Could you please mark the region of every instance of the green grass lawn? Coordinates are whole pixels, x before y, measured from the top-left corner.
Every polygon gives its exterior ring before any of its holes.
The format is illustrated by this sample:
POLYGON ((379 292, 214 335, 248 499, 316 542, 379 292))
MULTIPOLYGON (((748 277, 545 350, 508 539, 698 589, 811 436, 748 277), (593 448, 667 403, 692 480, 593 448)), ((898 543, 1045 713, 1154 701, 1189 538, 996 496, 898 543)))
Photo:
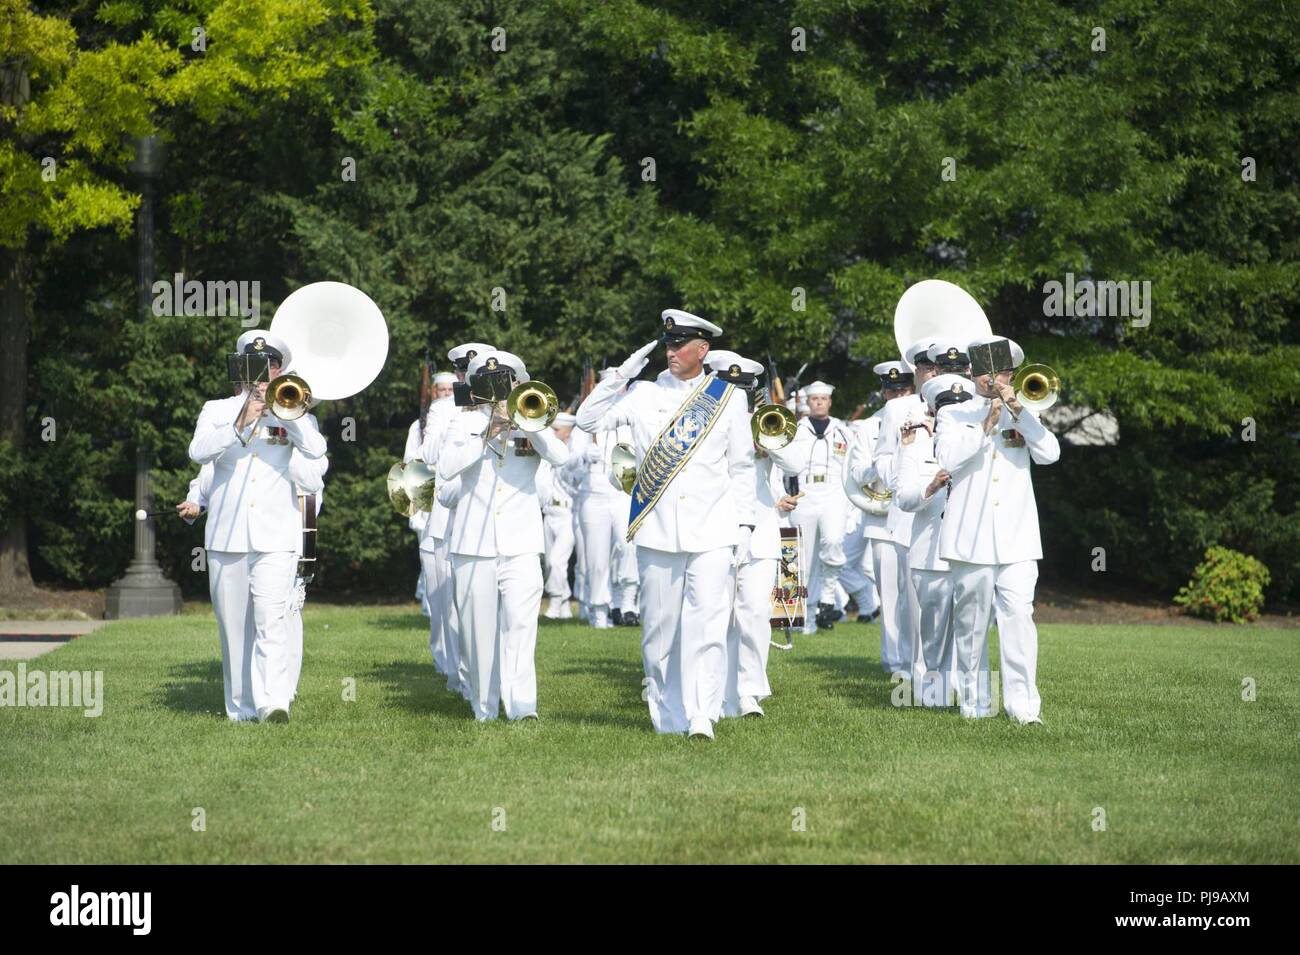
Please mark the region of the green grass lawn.
POLYGON ((1186 862, 1300 862, 1300 633, 1259 627, 1042 627, 1039 670, 1046 726, 1019 728, 1004 717, 969 723, 952 713, 892 707, 889 680, 878 670, 878 628, 846 623, 772 655, 767 718, 723 722, 713 743, 653 734, 640 694, 639 630, 603 631, 543 620, 539 637, 540 723, 474 723, 461 699, 445 691, 428 661, 424 620, 413 608, 333 608, 307 604, 307 662, 289 725, 228 724, 223 715, 218 639, 208 615, 114 624, 26 664, 29 670, 104 670, 106 706, 98 719, 62 708, 0 708, 0 862, 1186 862), (206 832, 191 830, 195 806, 206 811, 206 832), (356 680, 356 702, 342 700, 343 679, 356 680), (1257 683, 1257 701, 1241 699, 1246 676, 1257 683), (1094 807, 1104 809, 1106 830, 1093 831, 1094 807), (791 831, 796 807, 803 811, 807 831, 791 831))

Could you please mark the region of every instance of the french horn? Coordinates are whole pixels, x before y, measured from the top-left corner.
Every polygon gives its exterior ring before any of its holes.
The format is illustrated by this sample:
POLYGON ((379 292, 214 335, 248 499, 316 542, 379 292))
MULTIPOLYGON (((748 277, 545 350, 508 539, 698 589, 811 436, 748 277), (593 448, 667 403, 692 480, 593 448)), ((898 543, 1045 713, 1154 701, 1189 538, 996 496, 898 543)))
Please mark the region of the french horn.
POLYGON ((390 469, 387 476, 387 490, 389 501, 397 512, 408 518, 419 512, 431 512, 436 486, 436 474, 424 461, 414 460, 403 464, 394 464, 390 469))
POLYGON ((625 492, 630 494, 635 486, 637 475, 636 457, 632 447, 624 441, 617 444, 611 453, 610 470, 625 492))

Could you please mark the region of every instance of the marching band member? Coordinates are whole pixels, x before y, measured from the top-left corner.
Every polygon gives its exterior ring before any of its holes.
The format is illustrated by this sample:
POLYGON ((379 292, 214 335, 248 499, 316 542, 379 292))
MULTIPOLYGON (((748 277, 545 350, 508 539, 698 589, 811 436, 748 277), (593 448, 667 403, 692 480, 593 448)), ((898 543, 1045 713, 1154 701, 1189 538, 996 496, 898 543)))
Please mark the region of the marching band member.
MULTIPOLYGON (((301 530, 295 487, 289 473, 291 458, 323 459, 327 445, 311 413, 292 420, 264 417, 266 382, 259 382, 228 398, 205 402, 189 447, 190 458, 199 465, 214 465, 205 535, 210 593, 222 642, 225 706, 228 719, 287 722, 293 692, 291 635, 287 621, 288 585, 296 569, 301 530)), ((239 337, 236 348, 241 354, 270 356, 270 378, 278 376, 291 359, 288 347, 280 338, 262 330, 250 330, 239 337)), ((320 491, 319 482, 306 490, 320 491)))
MULTIPOLYGON (((736 573, 736 592, 727 637, 727 671, 723 716, 765 715, 760 701, 772 694, 766 670, 771 644, 772 593, 777 581, 781 544, 779 532, 783 516, 777 501, 786 497, 781 489, 781 477, 800 473, 811 450, 812 439, 801 431, 785 448, 755 450, 755 525, 748 554, 741 555, 742 563, 736 573)), ((765 366, 730 351, 709 350, 704 364, 714 375, 753 396, 765 366)))
POLYGON ((722 709, 726 671, 726 641, 734 583, 733 566, 750 552, 755 506, 753 447, 745 396, 731 384, 706 373, 703 363, 712 341, 723 333, 717 325, 682 310, 663 311, 664 335, 631 355, 612 378, 599 382, 577 411, 578 427, 591 434, 630 425, 638 473, 632 496, 629 536, 637 546, 645 698, 655 730, 711 739, 722 709), (620 397, 624 384, 637 377, 660 341, 667 346, 668 368, 653 381, 634 381, 620 397))
POLYGON ((914 680, 914 699, 927 706, 948 706, 952 698, 950 680, 954 664, 952 625, 952 582, 947 563, 940 555, 940 534, 944 510, 948 497, 948 472, 938 467, 934 452, 934 417, 938 408, 973 398, 973 386, 969 379, 947 372, 926 380, 921 392, 930 414, 915 428, 901 435, 897 467, 896 496, 899 507, 913 514, 912 541, 908 554, 908 563, 918 601, 919 628, 924 669, 919 679, 914 680))
MULTIPOLYGON (((911 389, 901 396, 886 402, 874 456, 875 471, 885 488, 896 495, 896 467, 901 435, 927 419, 928 411, 920 393, 921 386, 938 372, 928 354, 933 340, 928 338, 910 344, 903 352, 904 365, 913 372, 911 389)), ((912 515, 898 506, 896 497, 891 503, 887 525, 896 553, 895 560, 899 569, 897 581, 898 586, 896 643, 891 645, 887 655, 882 633, 882 665, 888 660, 890 672, 906 672, 919 678, 925 673, 920 641, 918 600, 907 561, 912 542, 912 515)))
POLYGON ((838 578, 845 561, 843 543, 848 521, 849 503, 844 489, 843 474, 854 437, 842 421, 830 416, 834 387, 817 380, 804 389, 810 414, 799 421, 799 432, 807 435, 811 443, 809 457, 799 476, 799 488, 804 494, 799 506, 790 516, 791 524, 799 526, 802 536, 801 571, 808 582, 809 601, 816 604, 816 614, 809 613, 804 632, 813 634, 819 628, 830 629, 840 614, 835 609, 835 594, 838 578))
MULTIPOLYGON (((880 603, 881 665, 885 672, 912 671, 911 662, 916 648, 914 605, 911 601, 905 550, 896 541, 898 520, 895 516, 896 508, 892 503, 883 527, 874 522, 866 522, 864 534, 870 540, 874 574, 880 603)), ((912 395, 913 375, 910 367, 902 361, 887 361, 873 366, 873 373, 880 377, 884 406, 875 414, 879 416, 879 430, 875 448, 856 448, 851 465, 853 480, 861 486, 873 485, 886 490, 893 473, 882 471, 883 456, 881 452, 886 430, 896 418, 891 410, 912 395)))
MULTIPOLYGON (((551 619, 570 619, 572 615, 569 605, 571 593, 568 577, 569 562, 574 550, 574 510, 573 501, 557 470, 545 459, 539 463, 536 480, 543 518, 545 543, 544 547, 545 593, 550 596, 545 616, 551 619)), ((551 425, 555 435, 568 448, 576 420, 574 415, 562 411, 551 425)))
POLYGON ((954 643, 957 660, 958 700, 963 717, 989 716, 993 711, 987 680, 987 632, 993 610, 997 612, 1003 693, 1008 716, 1021 724, 1040 723, 1041 702, 1036 684, 1037 633, 1032 614, 1038 562, 1042 552, 1030 464, 1050 465, 1059 459, 1059 443, 1032 411, 1020 405, 1010 384, 1014 368, 1023 363, 1023 350, 1014 342, 998 335, 975 340, 966 346, 978 399, 941 408, 936 419, 935 455, 939 467, 951 474, 951 488, 941 530, 940 554, 949 564, 953 590, 954 643))
MULTIPOLYGON (((455 604, 459 620, 461 657, 467 670, 470 703, 477 721, 494 720, 503 707, 508 720, 538 719, 535 655, 538 618, 543 588, 540 560, 544 539, 535 478, 542 457, 554 467, 564 466, 569 450, 549 428, 527 434, 514 428, 495 406, 474 405, 468 412, 452 416, 438 458, 438 495, 455 498, 455 509, 447 529, 455 604)), ((503 391, 529 379, 523 360, 507 351, 476 355, 468 365, 467 377, 478 394, 489 393, 475 379, 499 378, 503 391)))
MULTIPOLYGON (((606 432, 589 433, 581 429, 573 435, 569 462, 566 466, 567 479, 577 488, 577 518, 582 530, 587 611, 591 626, 597 629, 611 628, 621 622, 622 613, 620 599, 630 583, 635 587, 635 574, 629 582, 628 558, 635 559, 635 551, 627 539, 629 498, 611 478, 611 460, 615 448, 619 442, 631 443, 631 428, 623 426, 606 432)), ((616 370, 607 368, 600 375, 600 382, 612 380, 616 370)))
MULTIPOLYGON (((468 693, 465 669, 460 653, 458 619, 453 593, 450 559, 446 531, 451 514, 448 506, 436 496, 420 542, 421 563, 427 580, 431 586, 426 599, 430 607, 430 650, 435 669, 446 677, 448 689, 463 695, 468 693)), ((452 390, 457 382, 463 382, 469 362, 476 356, 494 351, 491 345, 471 342, 455 346, 448 351, 447 356, 454 369, 452 382, 438 382, 438 392, 427 413, 421 455, 424 463, 436 469, 448 423, 464 410, 453 403, 452 390)))
MULTIPOLYGON (((875 577, 874 564, 868 528, 877 527, 883 531, 886 524, 886 517, 868 513, 851 502, 843 546, 845 561, 839 577, 839 586, 857 605, 859 622, 868 623, 880 615, 880 606, 875 577)), ((851 448, 874 449, 879 430, 880 410, 867 418, 845 422, 853 437, 851 448)), ((854 457, 851 450, 849 468, 854 457)))

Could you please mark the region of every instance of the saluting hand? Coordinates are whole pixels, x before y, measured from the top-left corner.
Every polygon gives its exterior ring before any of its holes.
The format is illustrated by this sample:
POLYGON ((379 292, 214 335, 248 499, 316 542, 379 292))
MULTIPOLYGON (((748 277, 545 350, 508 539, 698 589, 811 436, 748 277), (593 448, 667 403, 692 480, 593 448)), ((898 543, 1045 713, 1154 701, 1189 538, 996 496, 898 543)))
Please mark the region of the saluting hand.
POLYGON ((631 355, 618 369, 617 373, 620 378, 627 380, 636 378, 644 368, 648 361, 650 355, 660 344, 659 339, 655 339, 631 355))

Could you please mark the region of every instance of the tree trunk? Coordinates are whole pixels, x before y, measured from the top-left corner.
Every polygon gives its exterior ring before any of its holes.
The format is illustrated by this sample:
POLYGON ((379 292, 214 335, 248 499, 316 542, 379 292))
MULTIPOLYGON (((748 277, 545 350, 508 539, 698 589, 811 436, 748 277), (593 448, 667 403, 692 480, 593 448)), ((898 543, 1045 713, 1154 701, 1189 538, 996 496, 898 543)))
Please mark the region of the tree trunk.
MULTIPOLYGON (((0 442, 5 442, 12 453, 22 459, 26 435, 25 407, 28 375, 27 360, 29 332, 25 290, 25 255, 19 250, 0 248, 0 442)), ((19 512, 0 517, 0 592, 32 589, 32 582, 28 560, 26 514, 19 512)))

